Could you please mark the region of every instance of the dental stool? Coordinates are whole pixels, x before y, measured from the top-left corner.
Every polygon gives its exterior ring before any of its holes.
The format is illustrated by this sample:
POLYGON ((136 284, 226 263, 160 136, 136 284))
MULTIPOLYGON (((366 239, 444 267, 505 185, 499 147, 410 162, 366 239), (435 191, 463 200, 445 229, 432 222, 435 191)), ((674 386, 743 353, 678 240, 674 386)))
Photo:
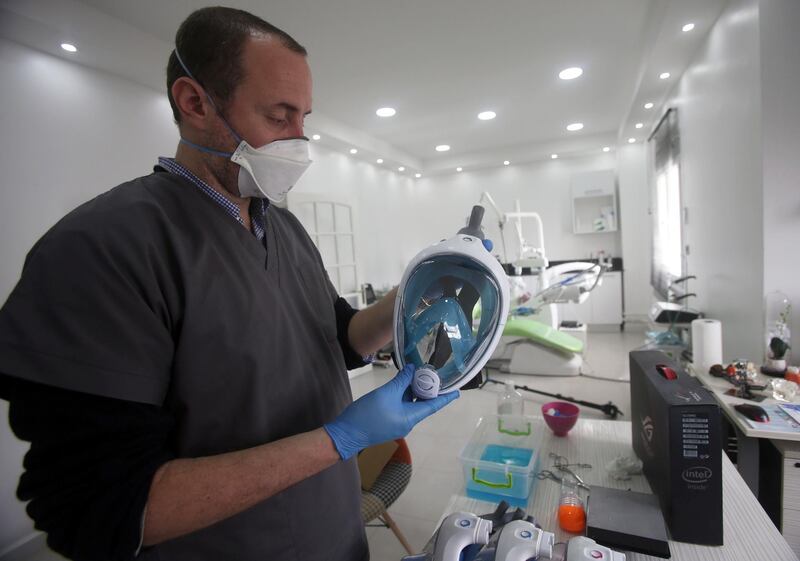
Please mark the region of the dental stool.
POLYGON ((387 510, 403 492, 409 483, 412 473, 412 465, 410 452, 405 439, 396 439, 398 447, 382 470, 369 490, 362 490, 361 503, 361 513, 365 526, 374 520, 378 519, 383 527, 390 528, 399 541, 408 553, 413 555, 414 551, 401 531, 389 514, 387 510))

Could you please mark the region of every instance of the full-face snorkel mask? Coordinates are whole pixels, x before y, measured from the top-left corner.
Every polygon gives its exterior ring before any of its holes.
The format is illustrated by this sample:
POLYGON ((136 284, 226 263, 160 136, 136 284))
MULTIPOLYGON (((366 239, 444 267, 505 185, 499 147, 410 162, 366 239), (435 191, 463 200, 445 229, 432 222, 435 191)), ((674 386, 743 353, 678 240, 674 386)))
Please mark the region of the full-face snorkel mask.
POLYGON ((394 345, 396 358, 401 368, 408 364, 414 364, 416 368, 412 389, 417 398, 428 399, 457 390, 471 380, 487 362, 498 343, 506 321, 509 303, 509 291, 507 278, 499 262, 485 249, 480 225, 484 211, 482 206, 474 206, 468 226, 453 237, 432 245, 418 254, 407 267, 399 287, 394 312, 394 345))

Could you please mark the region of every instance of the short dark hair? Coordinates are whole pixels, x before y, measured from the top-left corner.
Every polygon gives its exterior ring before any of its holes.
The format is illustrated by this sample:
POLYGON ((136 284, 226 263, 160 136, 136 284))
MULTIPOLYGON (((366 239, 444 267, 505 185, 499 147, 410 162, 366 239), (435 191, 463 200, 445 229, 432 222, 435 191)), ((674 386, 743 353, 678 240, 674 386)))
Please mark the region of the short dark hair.
MULTIPOLYGON (((242 53, 247 39, 256 34, 268 35, 277 38, 283 46, 298 54, 307 55, 306 49, 287 33, 251 13, 242 10, 225 7, 207 7, 195 11, 186 18, 176 33, 175 46, 183 62, 194 77, 213 98, 215 102, 222 104, 221 111, 243 77, 242 53)), ((167 91, 175 122, 180 124, 180 114, 171 93, 171 87, 177 79, 187 75, 173 51, 170 55, 167 67, 167 91)))

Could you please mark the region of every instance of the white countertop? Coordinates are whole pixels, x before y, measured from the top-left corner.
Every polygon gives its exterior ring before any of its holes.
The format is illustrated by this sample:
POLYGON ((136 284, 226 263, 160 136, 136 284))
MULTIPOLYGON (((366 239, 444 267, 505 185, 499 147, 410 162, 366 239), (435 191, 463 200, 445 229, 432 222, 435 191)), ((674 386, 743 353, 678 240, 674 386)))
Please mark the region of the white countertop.
MULTIPOLYGON (((674 561, 797 561, 797 557, 757 501, 727 456, 723 454, 723 493, 724 545, 719 547, 698 545, 669 541, 674 561)), ((555 437, 548 429, 542 448, 542 470, 553 464, 547 453, 553 452, 567 457, 570 462, 582 462, 592 464, 593 468, 576 470, 588 484, 650 493, 650 488, 644 475, 635 475, 628 481, 616 481, 608 475, 605 466, 617 456, 632 455, 630 422, 623 421, 586 420, 581 419, 566 438, 555 437)), ((533 499, 529 501, 527 510, 545 530, 555 532, 557 542, 567 540, 574 535, 563 531, 557 526, 556 507, 560 493, 560 486, 555 482, 547 479, 538 481, 533 499)), ((443 517, 452 512, 463 511, 484 514, 494 511, 496 503, 479 501, 454 494, 443 517)), ((626 552, 628 561, 656 560, 660 558, 626 552)))

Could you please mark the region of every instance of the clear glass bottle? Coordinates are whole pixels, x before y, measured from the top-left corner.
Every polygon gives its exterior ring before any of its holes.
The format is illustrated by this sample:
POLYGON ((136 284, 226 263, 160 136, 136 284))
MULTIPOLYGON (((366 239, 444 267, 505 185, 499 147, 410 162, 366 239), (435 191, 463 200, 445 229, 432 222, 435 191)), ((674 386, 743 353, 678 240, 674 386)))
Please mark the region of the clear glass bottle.
POLYGON ((523 396, 515 389, 513 381, 510 380, 505 383, 505 387, 503 393, 498 396, 497 407, 497 413, 500 415, 509 415, 522 416, 524 413, 524 403, 523 396))
POLYGON ((791 353, 790 345, 791 341, 791 300, 783 293, 779 291, 772 291, 765 296, 764 313, 765 313, 764 338, 765 349, 763 371, 769 374, 782 375, 790 363, 791 353))

